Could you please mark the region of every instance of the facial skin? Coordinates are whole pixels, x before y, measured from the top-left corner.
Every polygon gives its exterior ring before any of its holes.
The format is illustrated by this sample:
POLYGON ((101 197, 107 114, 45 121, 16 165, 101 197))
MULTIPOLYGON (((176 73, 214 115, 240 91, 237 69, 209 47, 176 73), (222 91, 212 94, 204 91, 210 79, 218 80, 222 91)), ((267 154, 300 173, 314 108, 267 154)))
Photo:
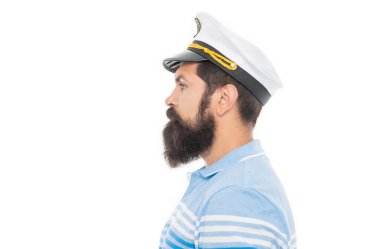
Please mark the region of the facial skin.
POLYGON ((206 87, 206 83, 200 78, 196 74, 197 63, 187 63, 181 65, 175 74, 176 86, 172 93, 165 101, 169 108, 166 113, 169 120, 163 131, 164 144, 165 148, 164 153, 164 157, 170 167, 175 168, 181 165, 200 158, 201 154, 210 148, 214 141, 216 123, 213 114, 209 111, 210 99, 206 98, 205 93, 206 87))

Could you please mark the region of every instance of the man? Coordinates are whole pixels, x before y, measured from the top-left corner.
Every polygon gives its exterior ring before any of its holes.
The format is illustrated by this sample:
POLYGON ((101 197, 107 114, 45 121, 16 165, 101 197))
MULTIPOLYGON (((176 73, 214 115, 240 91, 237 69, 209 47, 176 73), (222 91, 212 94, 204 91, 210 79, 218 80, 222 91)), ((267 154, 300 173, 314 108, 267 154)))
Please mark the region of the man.
POLYGON ((189 175, 190 182, 186 192, 162 231, 159 248, 296 248, 295 231, 291 210, 282 186, 262 148, 260 140, 253 138, 252 132, 262 108, 277 89, 282 86, 280 81, 270 62, 257 47, 228 30, 209 14, 202 12, 197 14, 196 21, 198 29, 193 41, 184 52, 163 61, 164 67, 175 74, 176 87, 165 102, 169 107, 166 114, 170 120, 163 131, 163 136, 165 149, 164 156, 170 167, 174 168, 202 157, 206 165, 189 175))

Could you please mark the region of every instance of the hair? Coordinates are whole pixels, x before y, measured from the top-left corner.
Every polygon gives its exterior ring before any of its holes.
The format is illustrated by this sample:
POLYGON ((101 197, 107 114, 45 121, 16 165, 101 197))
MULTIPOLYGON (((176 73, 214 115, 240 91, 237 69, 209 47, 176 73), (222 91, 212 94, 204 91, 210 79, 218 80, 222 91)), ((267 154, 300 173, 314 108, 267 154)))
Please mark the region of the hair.
POLYGON ((238 98, 237 100, 240 117, 243 124, 255 126, 258 117, 262 109, 262 105, 254 95, 247 90, 244 86, 221 69, 210 61, 200 61, 197 70, 197 74, 202 80, 206 82, 206 86, 205 97, 210 97, 215 91, 215 90, 228 84, 232 84, 237 88, 238 94, 238 98))

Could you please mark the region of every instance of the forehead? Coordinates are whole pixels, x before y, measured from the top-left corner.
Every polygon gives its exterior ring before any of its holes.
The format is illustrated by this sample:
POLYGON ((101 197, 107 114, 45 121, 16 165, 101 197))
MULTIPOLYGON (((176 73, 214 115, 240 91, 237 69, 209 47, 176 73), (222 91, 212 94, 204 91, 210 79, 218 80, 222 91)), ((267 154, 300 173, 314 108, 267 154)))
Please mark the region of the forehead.
POLYGON ((199 63, 186 63, 182 62, 180 65, 180 66, 176 71, 174 77, 175 75, 175 80, 176 82, 180 81, 181 82, 194 83, 194 84, 200 81, 202 81, 201 78, 198 77, 197 72, 197 67, 199 63))

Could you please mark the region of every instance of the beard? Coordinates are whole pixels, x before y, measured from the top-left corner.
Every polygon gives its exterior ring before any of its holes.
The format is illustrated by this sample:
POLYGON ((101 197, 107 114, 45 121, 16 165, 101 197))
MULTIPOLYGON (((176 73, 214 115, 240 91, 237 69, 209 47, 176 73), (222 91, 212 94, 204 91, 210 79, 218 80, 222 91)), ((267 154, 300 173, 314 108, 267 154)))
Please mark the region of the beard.
POLYGON ((213 142, 215 135, 215 120, 211 113, 206 111, 210 100, 204 97, 202 99, 196 119, 193 124, 186 123, 176 112, 172 106, 167 110, 166 115, 170 120, 166 125, 163 131, 164 149, 164 157, 171 168, 176 168, 179 166, 200 158, 202 154, 210 148, 213 142))

